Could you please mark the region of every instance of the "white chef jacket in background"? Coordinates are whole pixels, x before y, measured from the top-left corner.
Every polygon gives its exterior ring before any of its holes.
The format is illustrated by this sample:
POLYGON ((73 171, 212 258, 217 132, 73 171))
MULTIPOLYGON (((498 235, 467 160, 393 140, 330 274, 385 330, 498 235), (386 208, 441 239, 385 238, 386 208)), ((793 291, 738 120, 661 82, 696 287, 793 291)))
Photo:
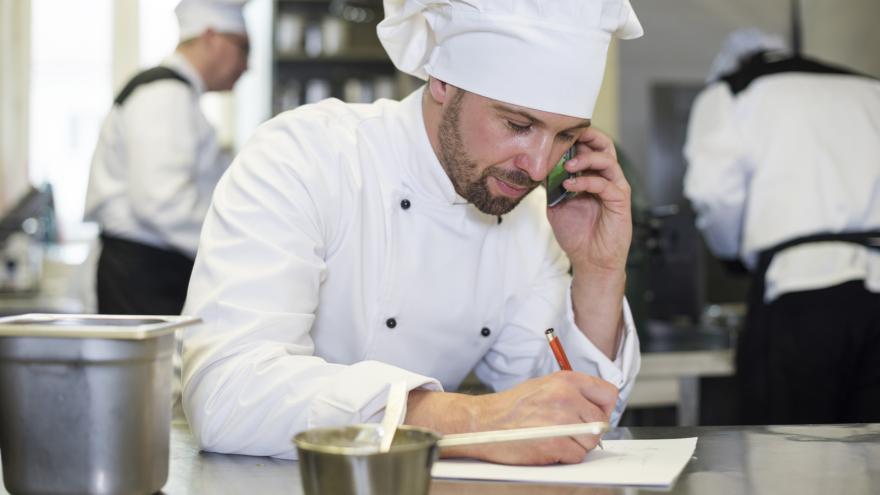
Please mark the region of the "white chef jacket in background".
POLYGON ((190 85, 174 79, 160 80, 138 87, 121 106, 115 104, 103 123, 90 174, 86 203, 86 219, 97 221, 106 234, 165 249, 174 249, 195 257, 202 223, 209 206, 213 189, 232 159, 219 148, 214 129, 207 120, 198 103, 205 88, 199 74, 183 55, 176 52, 161 62, 185 78, 190 85))
POLYGON ((184 336, 183 406, 195 436, 204 450, 295 458, 291 437, 305 428, 378 421, 383 412, 389 383, 405 379, 409 389, 453 390, 474 367, 479 378, 498 391, 558 369, 543 332, 553 326, 563 341, 574 369, 602 377, 621 389, 613 420, 621 415, 640 363, 637 339, 629 309, 625 307, 625 332, 616 360, 608 360, 574 325, 569 292, 568 260, 557 244, 546 216, 544 190, 538 189, 502 219, 481 213, 457 194, 430 146, 422 117, 420 89, 401 102, 383 100, 371 105, 347 105, 333 99, 285 113, 261 126, 218 185, 205 225, 184 311, 205 321, 184 336))
MULTIPOLYGON (((880 81, 854 75, 784 72, 759 77, 735 96, 726 82, 714 82, 697 97, 691 114, 685 151, 688 162, 684 190, 698 214, 697 223, 712 251, 721 258, 740 258, 753 269, 759 253, 782 242, 805 235, 826 232, 865 231, 880 228, 880 81)), ((775 255, 766 275, 765 303, 783 294, 829 287, 851 280, 864 280, 869 291, 880 292, 880 253, 857 245, 837 242, 796 246, 775 255)))

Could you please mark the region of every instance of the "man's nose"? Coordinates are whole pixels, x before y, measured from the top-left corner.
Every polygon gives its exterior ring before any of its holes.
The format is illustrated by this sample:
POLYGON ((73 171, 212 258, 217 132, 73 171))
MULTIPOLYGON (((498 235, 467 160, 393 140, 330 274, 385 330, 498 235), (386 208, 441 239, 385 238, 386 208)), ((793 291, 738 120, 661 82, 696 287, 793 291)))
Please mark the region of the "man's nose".
POLYGON ((552 162, 553 142, 552 137, 544 136, 537 136, 536 138, 528 141, 527 145, 517 157, 515 161, 515 166, 520 169, 526 172, 533 181, 538 182, 543 181, 550 172, 553 164, 552 162))

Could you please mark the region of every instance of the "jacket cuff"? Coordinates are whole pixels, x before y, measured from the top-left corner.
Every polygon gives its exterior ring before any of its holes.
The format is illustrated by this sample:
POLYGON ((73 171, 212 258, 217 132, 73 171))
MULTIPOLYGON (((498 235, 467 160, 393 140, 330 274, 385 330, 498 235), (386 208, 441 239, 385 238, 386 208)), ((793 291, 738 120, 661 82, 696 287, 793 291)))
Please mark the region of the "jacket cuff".
POLYGON ((442 385, 436 379, 417 374, 398 367, 376 361, 363 361, 346 367, 335 376, 331 384, 314 398, 309 408, 307 424, 308 428, 324 427, 363 423, 380 422, 384 413, 388 390, 391 383, 402 381, 406 382, 408 391, 419 388, 434 391, 443 391, 442 385))
POLYGON ((626 298, 623 299, 623 321, 620 329, 623 333, 614 360, 610 359, 587 338, 575 323, 573 307, 571 300, 571 291, 570 286, 567 292, 566 322, 559 327, 564 330, 560 333, 573 369, 600 377, 619 389, 618 401, 611 419, 612 424, 617 424, 624 410, 640 367, 639 341, 631 311, 626 298))

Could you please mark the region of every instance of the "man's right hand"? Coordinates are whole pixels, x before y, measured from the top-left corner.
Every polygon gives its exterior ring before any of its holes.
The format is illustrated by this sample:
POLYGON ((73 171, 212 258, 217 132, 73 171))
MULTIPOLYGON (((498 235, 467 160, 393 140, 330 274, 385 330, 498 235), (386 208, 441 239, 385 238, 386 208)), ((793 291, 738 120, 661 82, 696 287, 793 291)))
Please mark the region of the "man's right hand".
MULTIPOLYGON (((601 379, 578 372, 562 371, 543 377, 532 379, 504 392, 475 396, 416 390, 410 392, 406 423, 426 427, 444 434, 603 421, 608 421, 617 401, 618 391, 613 385, 601 379)), ((597 445, 599 437, 591 435, 574 437, 562 437, 540 440, 509 442, 443 449, 442 457, 470 457, 499 463, 533 465, 581 462, 586 454, 597 445)))

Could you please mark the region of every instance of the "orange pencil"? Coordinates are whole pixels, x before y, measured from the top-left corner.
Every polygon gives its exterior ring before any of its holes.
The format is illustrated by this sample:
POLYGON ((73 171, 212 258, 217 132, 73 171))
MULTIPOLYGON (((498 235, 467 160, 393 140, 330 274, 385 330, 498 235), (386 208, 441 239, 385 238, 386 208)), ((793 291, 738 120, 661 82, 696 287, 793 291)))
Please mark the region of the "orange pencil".
MULTIPOLYGON (((544 331, 552 351, 559 365, 561 370, 572 371, 572 369, 559 338, 555 336, 553 327, 544 331)), ((598 447, 603 450, 604 450, 600 437, 598 443, 598 447)))
POLYGON ((552 351, 559 365, 561 370, 571 371, 572 369, 559 339, 555 336, 553 327, 544 331, 552 351))

